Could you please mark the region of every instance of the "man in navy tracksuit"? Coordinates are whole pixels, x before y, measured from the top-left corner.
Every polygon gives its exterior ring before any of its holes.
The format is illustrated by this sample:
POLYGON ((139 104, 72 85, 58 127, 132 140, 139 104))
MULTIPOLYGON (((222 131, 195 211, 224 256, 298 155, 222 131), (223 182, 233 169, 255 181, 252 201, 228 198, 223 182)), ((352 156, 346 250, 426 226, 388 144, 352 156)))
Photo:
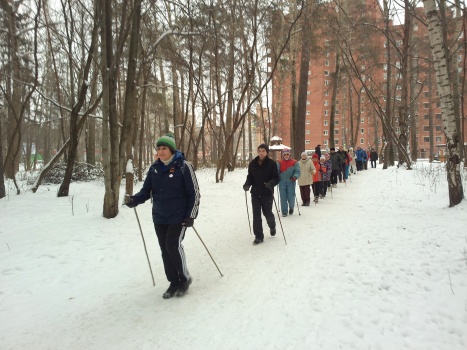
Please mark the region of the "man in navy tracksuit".
POLYGON ((171 285, 163 295, 165 299, 170 298, 175 295, 180 296, 184 295, 192 281, 188 271, 182 242, 187 228, 192 226, 198 214, 200 195, 198 184, 192 165, 185 161, 183 154, 175 148, 175 141, 172 134, 168 134, 158 139, 156 144, 158 158, 150 168, 141 190, 127 200, 126 205, 132 207, 143 203, 152 197, 153 201, 152 216, 160 247, 166 276, 171 285))
POLYGON ((248 169, 248 173, 246 181, 243 187, 244 191, 248 191, 251 186, 251 200, 253 212, 253 229, 255 237, 253 244, 258 244, 264 241, 264 236, 262 224, 261 211, 265 217, 270 230, 271 237, 276 234, 276 224, 274 215, 272 211, 272 207, 274 199, 273 189, 279 182, 279 176, 277 166, 275 161, 268 157, 269 149, 266 144, 261 144, 258 148, 258 156, 250 162, 248 169))

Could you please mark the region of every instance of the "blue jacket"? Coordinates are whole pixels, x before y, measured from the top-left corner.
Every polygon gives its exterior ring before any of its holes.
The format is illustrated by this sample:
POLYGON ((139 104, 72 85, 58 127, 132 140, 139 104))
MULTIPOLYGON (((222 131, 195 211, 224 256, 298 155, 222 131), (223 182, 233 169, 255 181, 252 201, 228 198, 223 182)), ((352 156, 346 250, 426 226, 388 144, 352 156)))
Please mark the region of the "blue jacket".
POLYGON ((153 207, 152 211, 154 224, 181 224, 185 218, 190 218, 195 219, 198 214, 200 199, 200 193, 195 173, 191 163, 186 162, 183 155, 180 151, 176 150, 173 161, 167 166, 160 160, 155 161, 150 168, 148 172, 142 188, 139 193, 135 194, 132 198, 138 205, 153 197, 153 207))
POLYGON ((367 159, 367 153, 362 149, 355 151, 356 159, 358 161, 366 161, 367 159))

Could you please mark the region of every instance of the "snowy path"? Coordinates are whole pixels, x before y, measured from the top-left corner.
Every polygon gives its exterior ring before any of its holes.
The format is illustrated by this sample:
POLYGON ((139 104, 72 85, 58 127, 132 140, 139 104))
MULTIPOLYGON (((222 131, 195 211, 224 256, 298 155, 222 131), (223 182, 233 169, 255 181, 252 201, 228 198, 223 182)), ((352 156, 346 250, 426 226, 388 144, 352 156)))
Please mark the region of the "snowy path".
POLYGON ((388 349, 450 349, 467 349, 467 264, 462 253, 466 248, 467 205, 465 201, 456 208, 447 208, 447 190, 439 187, 435 193, 419 184, 429 181, 415 171, 370 169, 356 176, 345 187, 343 183, 316 206, 300 207, 301 214, 281 218, 288 244, 285 246, 280 225, 276 237, 265 236, 265 242, 258 246, 252 246, 242 188, 247 171, 239 170, 228 174, 225 184, 214 184, 214 171, 205 170, 197 172, 202 194, 200 216, 194 224, 225 276, 221 278, 194 232, 190 230, 184 242, 189 267, 194 280, 189 293, 184 298, 162 299, 161 294, 167 287, 161 266, 160 254, 153 231, 148 203, 137 208, 146 239, 157 286, 152 286, 139 231, 132 209, 124 208, 115 220, 107 220, 100 217, 103 188, 95 184, 74 184, 75 217, 71 215, 70 199, 55 199, 56 188, 36 194, 29 193, 0 200, 0 314, 2 321, 0 344, 2 349, 113 349, 388 349))

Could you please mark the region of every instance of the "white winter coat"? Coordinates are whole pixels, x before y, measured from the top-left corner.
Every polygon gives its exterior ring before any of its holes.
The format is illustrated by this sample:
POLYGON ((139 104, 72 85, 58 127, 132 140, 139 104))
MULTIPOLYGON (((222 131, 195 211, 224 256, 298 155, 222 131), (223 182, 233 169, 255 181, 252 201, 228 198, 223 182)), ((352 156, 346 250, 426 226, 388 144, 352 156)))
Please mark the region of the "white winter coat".
POLYGON ((311 159, 305 159, 307 160, 300 159, 299 162, 300 172, 301 174, 297 181, 299 186, 304 186, 311 185, 313 182, 313 176, 316 172, 316 170, 311 159))

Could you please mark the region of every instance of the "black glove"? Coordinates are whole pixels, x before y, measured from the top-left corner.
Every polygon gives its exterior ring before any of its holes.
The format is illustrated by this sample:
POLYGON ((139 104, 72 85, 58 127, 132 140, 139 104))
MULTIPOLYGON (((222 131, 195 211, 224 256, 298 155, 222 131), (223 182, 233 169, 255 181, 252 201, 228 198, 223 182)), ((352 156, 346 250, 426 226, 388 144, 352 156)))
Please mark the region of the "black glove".
POLYGON ((250 186, 246 184, 244 185, 243 186, 244 191, 248 191, 250 187, 250 186))
POLYGON ((265 185, 265 187, 271 190, 272 192, 274 188, 274 187, 270 182, 266 182, 265 185))
POLYGON ((137 205, 136 201, 132 198, 134 197, 126 196, 125 199, 125 203, 124 203, 127 207, 132 208, 136 207, 137 205))
POLYGON ((192 227, 194 223, 194 219, 190 218, 185 218, 183 222, 182 221, 182 226, 188 227, 192 227))

